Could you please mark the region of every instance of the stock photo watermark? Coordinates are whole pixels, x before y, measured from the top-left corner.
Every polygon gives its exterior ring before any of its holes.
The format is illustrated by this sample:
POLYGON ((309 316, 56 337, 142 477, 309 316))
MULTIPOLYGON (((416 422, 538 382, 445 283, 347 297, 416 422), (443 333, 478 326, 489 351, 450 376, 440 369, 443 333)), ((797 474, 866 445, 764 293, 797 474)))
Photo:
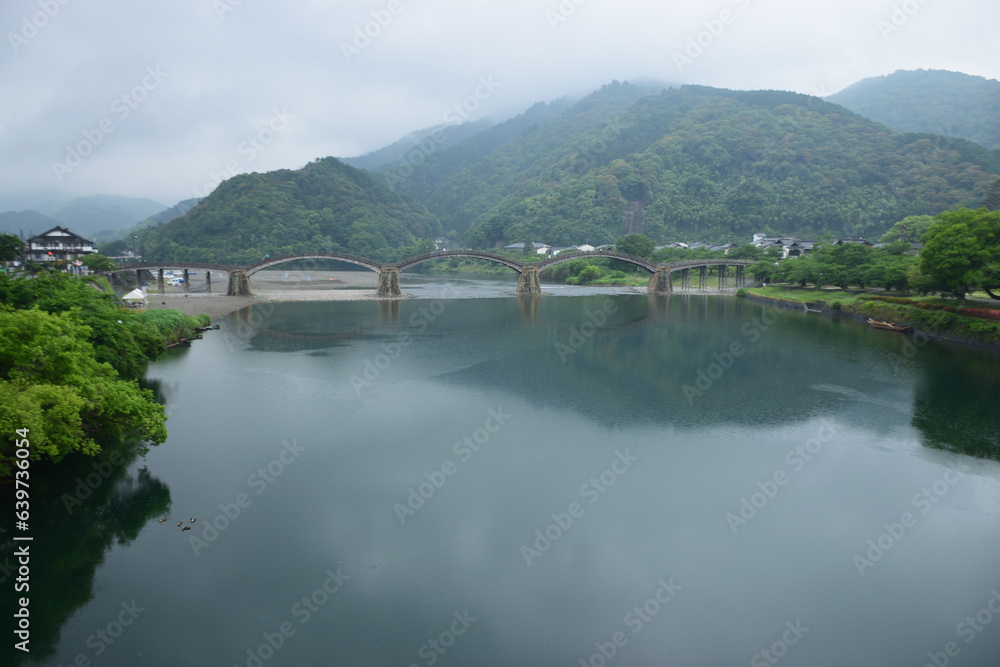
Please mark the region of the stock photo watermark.
MULTIPOLYGON (((453 619, 447 629, 439 633, 437 637, 430 639, 419 648, 417 652, 419 657, 424 659, 426 665, 430 666, 435 664, 456 643, 457 639, 466 633, 478 619, 471 616, 469 610, 467 609, 460 613, 456 611, 452 615, 453 619)), ((408 667, 420 667, 419 663, 410 663, 408 667)))
POLYGON ((555 9, 546 10, 545 17, 552 31, 556 31, 561 23, 568 21, 570 17, 574 15, 579 7, 585 4, 588 0, 562 0, 555 9))
MULTIPOLYGON (((995 587, 990 590, 990 596, 982 608, 975 613, 966 617, 955 627, 955 634, 964 640, 965 645, 971 644, 993 621, 996 616, 1000 615, 1000 592, 995 587)), ((932 651, 927 653, 928 661, 923 667, 945 667, 956 657, 961 653, 961 645, 956 641, 948 641, 940 651, 932 651)))
MULTIPOLYGON (((390 188, 402 182, 407 178, 449 139, 444 129, 438 129, 415 144, 414 148, 398 159, 398 165, 386 171, 385 179, 390 188)), ((476 85, 467 96, 447 109, 442 116, 443 123, 449 126, 459 125, 469 120, 474 112, 480 108, 481 104, 490 98, 496 90, 503 85, 490 74, 480 76, 476 85)))
MULTIPOLYGON (((350 376, 349 380, 357 396, 361 395, 362 389, 371 385, 399 358, 403 350, 412 344, 414 335, 419 335, 425 332, 444 312, 448 301, 439 298, 432 301, 426 306, 420 306, 417 311, 411 314, 408 321, 409 325, 417 330, 413 333, 405 330, 398 333, 395 342, 379 344, 380 351, 372 357, 366 359, 360 374, 356 373, 350 376)), ((453 285, 445 285, 445 294, 447 299, 456 298, 458 295, 453 285)))
MULTIPOLYGON (((657 582, 659 586, 651 597, 625 614, 622 624, 631 631, 633 637, 638 634, 650 624, 655 616, 672 601, 676 594, 684 588, 674 583, 673 578, 669 576, 667 580, 661 579, 657 582)), ((608 641, 595 643, 596 652, 592 653, 588 658, 579 658, 579 667, 604 667, 614 658, 618 655, 619 650, 627 645, 631 638, 624 630, 617 630, 610 636, 608 641)))
MULTIPOLYGON (((103 627, 98 629, 87 638, 85 642, 86 646, 91 649, 93 658, 100 657, 111 647, 138 618, 145 608, 139 607, 134 599, 130 602, 121 602, 121 608, 116 617, 103 627)), ((91 663, 91 659, 87 653, 78 653, 70 664, 82 667, 88 667, 91 663)))
POLYGON ((63 493, 61 499, 68 513, 72 514, 75 507, 83 504, 112 474, 117 466, 123 465, 123 458, 119 451, 112 451, 104 461, 90 463, 94 472, 77 478, 73 494, 63 493))
MULTIPOLYGON (((704 29, 688 37, 687 44, 683 50, 675 50, 672 55, 673 60, 678 72, 683 72, 684 68, 692 64, 705 53, 707 49, 711 48, 724 33, 727 27, 735 22, 739 14, 730 9, 722 9, 716 18, 707 19, 702 22, 704 29)), ((732 4, 742 11, 748 10, 753 0, 732 0, 732 4)))
POLYGON ((599 310, 593 311, 585 307, 584 311, 585 319, 577 326, 570 326, 569 331, 569 337, 566 344, 559 340, 555 344, 555 348, 562 362, 566 363, 568 356, 576 353, 587 341, 595 335, 598 329, 606 324, 609 316, 617 312, 619 306, 611 299, 606 299, 599 310))
MULTIPOLYGON (((201 537, 192 534, 187 537, 194 554, 198 556, 206 549, 241 516, 242 512, 253 504, 253 498, 249 493, 241 492, 234 497, 233 501, 219 504, 219 513, 210 519, 204 521, 201 530, 201 537)), ((306 451, 306 447, 298 445, 294 438, 291 443, 284 441, 276 457, 264 466, 260 467, 247 478, 247 485, 259 496, 283 474, 288 466, 296 462, 301 454, 306 451)))
POLYGON ((340 42, 340 48, 346 62, 349 63, 371 45, 374 39, 381 35, 383 30, 387 28, 403 10, 404 6, 400 0, 390 0, 383 8, 369 12, 372 20, 355 27, 352 42, 340 42))
POLYGON ((887 18, 881 18, 876 22, 876 26, 885 41, 888 42, 892 34, 899 31, 909 22, 912 17, 918 13, 922 6, 926 4, 929 0, 904 0, 904 2, 892 5, 891 12, 887 18))
POLYGON ((194 188, 195 197, 202 198, 207 197, 220 183, 238 174, 271 144, 275 141, 278 135, 286 131, 296 117, 283 108, 280 110, 274 109, 269 120, 254 133, 249 135, 236 146, 236 156, 226 162, 222 170, 208 173, 209 179, 201 189, 194 188))
MULTIPOLYGON (((62 183, 66 175, 70 174, 84 162, 119 127, 111 116, 106 116, 97 122, 96 126, 82 130, 83 139, 75 144, 66 146, 66 153, 62 162, 53 161, 52 168, 58 182, 62 183)), ((119 122, 124 122, 148 97, 150 93, 158 88, 169 75, 158 66, 147 66, 145 75, 136 86, 115 98, 110 105, 110 111, 119 122)))
POLYGON ((801 472, 814 457, 819 454, 825 444, 832 440, 838 429, 833 421, 823 420, 814 437, 788 451, 784 460, 791 470, 779 469, 769 478, 756 483, 758 490, 740 499, 740 506, 736 513, 727 513, 725 518, 734 535, 738 533, 738 529, 747 525, 773 499, 777 496, 781 488, 787 485, 792 479, 794 474, 801 472))
POLYGON ((219 20, 224 21, 227 14, 235 11, 235 9, 243 4, 244 0, 213 0, 213 7, 219 20))
MULTIPOLYGON (((288 613, 298 621, 300 625, 304 625, 328 603, 331 598, 339 593, 351 576, 341 572, 341 567, 337 566, 335 570, 329 568, 324 572, 326 576, 321 585, 294 603, 288 613)), ((260 667, 277 653, 297 631, 292 621, 287 620, 280 623, 275 631, 262 633, 263 642, 255 647, 246 648, 246 656, 245 667, 260 667)))
POLYGON ((72 0, 38 0, 37 4, 39 11, 22 16, 20 29, 18 32, 8 31, 7 36, 13 50, 16 53, 31 40, 39 34, 60 12, 63 6, 68 5, 72 0))
MULTIPOLYGON (((448 479, 458 472, 460 466, 451 459, 445 459, 441 465, 430 471, 424 471, 425 480, 415 487, 409 487, 406 504, 394 503, 393 509, 402 526, 407 518, 416 514, 446 483, 448 479)), ((488 415, 482 426, 454 443, 452 450, 461 463, 468 463, 472 458, 506 422, 512 416, 504 413, 502 407, 488 410, 488 415)))
MULTIPOLYGON (((745 354, 748 347, 738 340, 733 342, 720 353, 718 352, 712 354, 713 361, 705 367, 699 368, 693 385, 689 384, 681 385, 684 395, 690 405, 694 405, 694 399, 701 396, 713 386, 739 358, 745 354)), ((748 346, 756 343, 764 332, 777 321, 777 317, 773 310, 765 308, 760 317, 754 317, 749 321, 744 323, 741 328, 741 334, 749 340, 748 346)))
POLYGON ((965 474, 953 469, 948 469, 942 477, 912 496, 911 503, 917 513, 907 511, 902 513, 897 521, 890 523, 883 523, 884 532, 876 537, 865 542, 868 548, 863 554, 855 555, 852 559, 860 577, 864 576, 866 570, 871 568, 885 557, 888 552, 905 537, 908 531, 916 526, 919 518, 930 513, 941 500, 949 493, 953 486, 963 478, 965 474))
MULTIPOLYGON (((551 548, 585 513, 585 507, 579 502, 571 502, 564 513, 557 512, 550 514, 552 522, 543 528, 534 530, 535 540, 530 544, 523 544, 520 548, 520 552, 528 566, 532 566, 532 561, 539 558, 551 548)), ((602 498, 621 476, 629 471, 639 457, 632 456, 626 448, 625 451, 615 450, 615 457, 609 467, 582 485, 579 490, 579 495, 591 506, 602 498)))
POLYGON ((786 628, 779 639, 772 643, 770 647, 760 651, 752 657, 750 661, 751 667, 766 667, 777 664, 781 659, 787 655, 790 648, 798 644, 810 628, 803 626, 801 620, 797 619, 794 623, 789 621, 784 624, 786 628))

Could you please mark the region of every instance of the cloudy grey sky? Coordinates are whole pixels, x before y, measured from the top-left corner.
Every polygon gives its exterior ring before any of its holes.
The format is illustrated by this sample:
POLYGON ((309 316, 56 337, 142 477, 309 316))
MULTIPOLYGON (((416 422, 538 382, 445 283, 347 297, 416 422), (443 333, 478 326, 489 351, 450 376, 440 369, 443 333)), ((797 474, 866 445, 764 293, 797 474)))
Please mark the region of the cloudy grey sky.
POLYGON ((98 0, 3 0, 0 17, 5 42, 0 47, 0 210, 29 207, 39 198, 100 193, 152 198, 168 206, 203 192, 227 174, 299 167, 316 157, 357 155, 379 148, 414 130, 457 119, 455 105, 471 117, 514 115, 536 102, 591 91, 612 80, 651 80, 745 89, 782 89, 827 96, 862 78, 917 68, 947 69, 999 79, 1000 61, 995 34, 1000 8, 994 0, 864 0, 810 3, 787 0, 479 0, 284 0, 173 0, 157 3, 98 0))

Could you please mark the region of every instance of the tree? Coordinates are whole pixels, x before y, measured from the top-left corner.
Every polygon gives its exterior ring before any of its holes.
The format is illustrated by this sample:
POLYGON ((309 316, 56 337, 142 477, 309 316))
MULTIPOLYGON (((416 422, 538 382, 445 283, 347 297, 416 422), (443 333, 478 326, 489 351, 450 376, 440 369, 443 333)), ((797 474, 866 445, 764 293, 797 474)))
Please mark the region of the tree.
POLYGON ((650 239, 644 235, 638 234, 630 234, 616 241, 615 247, 617 251, 643 258, 651 257, 655 249, 655 243, 650 239))
POLYGON ((115 262, 106 256, 99 254, 90 254, 83 261, 86 266, 92 271, 96 272, 103 271, 114 271, 119 268, 115 262))
POLYGON ((599 267, 592 265, 588 265, 578 274, 579 282, 580 284, 594 281, 601 277, 602 273, 601 269, 599 267))
POLYGON ((24 247, 22 241, 18 236, 9 234, 0 234, 0 262, 14 261, 23 258, 23 251, 24 247))
POLYGON ((1000 210, 1000 179, 996 179, 990 188, 986 199, 982 205, 990 211, 995 211, 1000 210))
POLYGON ((530 234, 525 234, 522 248, 523 254, 528 255, 534 255, 535 253, 534 242, 530 239, 532 238, 530 234))
POLYGON ((909 216, 897 222, 887 231, 882 236, 879 240, 880 243, 895 243, 901 240, 908 243, 920 242, 921 238, 935 220, 933 216, 925 215, 909 216))
MULTIPOLYGON (((101 449, 97 438, 133 436, 156 445, 166 439, 164 407, 155 402, 152 392, 139 387, 136 381, 122 381, 111 366, 97 361, 90 340, 90 328, 74 322, 73 313, 51 314, 38 309, 16 310, 5 307, 0 312, 0 429, 12 434, 17 429, 28 429, 31 445, 29 459, 47 458, 57 462, 74 450, 95 456, 101 449)), ((13 441, 8 438, 0 447, 0 475, 9 475, 14 457, 13 441)))
POLYGON ((974 210, 962 208, 940 214, 924 237, 924 246, 920 256, 920 272, 932 280, 932 284, 937 290, 949 293, 961 299, 968 292, 978 288, 983 288, 992 299, 1000 299, 993 291, 1000 291, 1000 211, 990 211, 984 208, 974 210))

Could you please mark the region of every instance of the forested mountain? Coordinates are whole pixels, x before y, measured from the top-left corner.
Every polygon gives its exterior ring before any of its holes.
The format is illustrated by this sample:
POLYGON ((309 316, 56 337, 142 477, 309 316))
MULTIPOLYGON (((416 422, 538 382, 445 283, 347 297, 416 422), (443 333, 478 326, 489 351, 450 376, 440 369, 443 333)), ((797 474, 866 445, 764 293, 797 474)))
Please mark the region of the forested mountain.
MULTIPOLYGON (((447 178, 479 160, 488 156, 527 133, 531 132, 540 126, 556 120, 574 104, 569 98, 563 97, 548 103, 536 103, 522 114, 487 129, 449 148, 437 144, 440 138, 433 135, 396 161, 381 166, 377 169, 392 188, 415 198, 424 199, 447 178), (417 169, 425 164, 427 168, 417 169)), ((450 137, 451 129, 446 127, 440 131, 443 136, 450 137)), ((652 89, 645 89, 636 96, 656 92, 652 89)))
POLYGON ((485 118, 477 121, 453 125, 441 125, 413 132, 392 144, 360 156, 338 158, 343 162, 360 169, 373 170, 385 168, 402 159, 427 139, 438 133, 439 141, 432 140, 437 149, 449 148, 492 127, 495 123, 485 118))
POLYGON ((1000 173, 1000 154, 971 141, 928 134, 902 134, 820 98, 779 91, 734 91, 697 86, 664 89, 614 82, 577 102, 544 103, 447 148, 429 136, 434 146, 368 173, 328 157, 299 170, 240 175, 228 180, 182 218, 140 233, 146 257, 243 262, 266 255, 322 248, 389 260, 444 231, 472 247, 491 248, 514 242, 539 241, 560 245, 611 243, 627 233, 644 233, 656 241, 747 239, 754 233, 877 237, 906 216, 935 214, 956 206, 981 206, 1000 173))
POLYGON ((924 132, 972 140, 990 149, 1000 149, 1000 81, 943 70, 900 70, 889 75, 864 79, 827 98, 870 119, 883 123, 897 131, 906 132, 924 132))
POLYGON ((149 260, 217 261, 221 263, 247 263, 265 256, 313 250, 349 252, 377 259, 392 255, 392 249, 414 244, 421 239, 433 238, 440 233, 440 224, 425 208, 391 191, 381 180, 332 158, 324 158, 311 162, 301 169, 237 175, 223 182, 206 198, 180 218, 139 232, 141 247, 149 260))
POLYGON ((147 217, 139 223, 139 227, 149 226, 157 224, 165 223, 182 216, 197 205, 202 200, 199 198, 192 198, 182 201, 172 206, 147 217))
POLYGON ((132 236, 137 235, 143 230, 152 226, 164 224, 182 216, 200 202, 201 198, 192 198, 179 202, 173 206, 148 217, 134 226, 112 233, 99 234, 100 241, 99 246, 99 251, 106 256, 117 256, 132 249, 132 236))
POLYGON ((533 127, 500 148, 441 179, 438 172, 453 168, 452 148, 435 154, 395 188, 412 194, 442 221, 445 228, 467 236, 470 246, 488 247, 532 239, 559 245, 610 242, 629 232, 643 232, 655 240, 744 238, 757 231, 808 234, 832 233, 842 236, 876 236, 907 215, 934 214, 957 205, 978 206, 1000 171, 998 156, 969 141, 953 140, 943 149, 930 136, 897 134, 844 108, 812 97, 781 91, 731 91, 691 85, 650 94, 648 89, 614 82, 581 101, 550 122, 533 127))

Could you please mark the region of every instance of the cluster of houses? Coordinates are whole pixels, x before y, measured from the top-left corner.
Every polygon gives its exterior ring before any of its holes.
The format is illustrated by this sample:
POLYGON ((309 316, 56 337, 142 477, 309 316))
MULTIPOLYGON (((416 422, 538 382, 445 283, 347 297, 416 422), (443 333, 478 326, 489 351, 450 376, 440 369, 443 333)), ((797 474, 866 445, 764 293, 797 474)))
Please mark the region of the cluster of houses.
MULTIPOLYGON (((799 257, 812 251, 816 241, 805 241, 793 236, 789 237, 769 237, 764 234, 754 234, 751 243, 755 247, 764 249, 779 248, 782 252, 782 258, 793 257, 799 257)), ((545 243, 535 242, 533 246, 537 254, 555 256, 562 252, 592 252, 601 250, 614 249, 613 245, 592 246, 587 244, 575 246, 557 247, 545 243)), ((715 244, 700 242, 687 243, 683 242, 676 242, 668 244, 655 246, 655 250, 660 250, 664 248, 677 248, 714 251, 726 254, 739 246, 735 243, 715 244)), ((850 243, 858 243, 872 246, 873 244, 863 239, 842 238, 833 240, 832 244, 839 245, 850 243)), ((504 250, 523 251, 525 243, 516 243, 505 246, 504 250)))
MULTIPOLYGON (((775 247, 782 251, 782 258, 797 257, 811 252, 816 242, 802 240, 796 237, 769 237, 763 234, 754 234, 751 243, 756 247, 764 249, 775 247)), ((564 247, 552 246, 546 243, 534 242, 533 246, 536 254, 555 256, 562 252, 591 252, 602 250, 613 249, 613 245, 592 246, 587 244, 564 247)), ((676 242, 668 244, 655 246, 655 250, 660 250, 664 248, 677 248, 714 251, 726 254, 739 246, 735 243, 714 244, 702 242, 676 242)), ((834 244, 854 243, 873 245, 864 239, 853 239, 846 238, 833 240, 834 244)), ((505 250, 518 251, 524 251, 524 243, 514 243, 504 247, 505 250)))
MULTIPOLYGON (((80 267, 85 264, 85 256, 97 252, 94 241, 88 240, 59 225, 49 230, 29 238, 25 244, 26 249, 25 260, 36 263, 42 263, 66 260, 71 266, 80 267)), ((782 258, 797 257, 808 253, 813 249, 815 242, 802 240, 795 237, 769 237, 763 234, 754 234, 751 244, 761 249, 778 248, 782 251, 782 258)), ((588 244, 572 246, 555 246, 535 241, 532 245, 536 254, 555 256, 562 252, 594 252, 600 250, 613 249, 612 245, 593 246, 588 244)), ((728 253, 739 245, 732 242, 721 244, 675 242, 671 244, 656 246, 656 250, 667 248, 701 249, 728 253)), ((835 239, 834 244, 854 243, 873 245, 865 239, 835 239)), ((516 243, 505 246, 505 250, 524 251, 524 243, 516 243)), ((436 239, 437 250, 447 250, 447 239, 436 239)))
MULTIPOLYGON (((536 254, 555 256, 562 252, 594 252, 598 250, 608 249, 614 246, 606 245, 596 247, 588 244, 584 244, 576 246, 554 247, 544 243, 534 242, 533 245, 536 254)), ((523 243, 516 243, 505 246, 504 250, 523 251, 525 244, 523 243)))

